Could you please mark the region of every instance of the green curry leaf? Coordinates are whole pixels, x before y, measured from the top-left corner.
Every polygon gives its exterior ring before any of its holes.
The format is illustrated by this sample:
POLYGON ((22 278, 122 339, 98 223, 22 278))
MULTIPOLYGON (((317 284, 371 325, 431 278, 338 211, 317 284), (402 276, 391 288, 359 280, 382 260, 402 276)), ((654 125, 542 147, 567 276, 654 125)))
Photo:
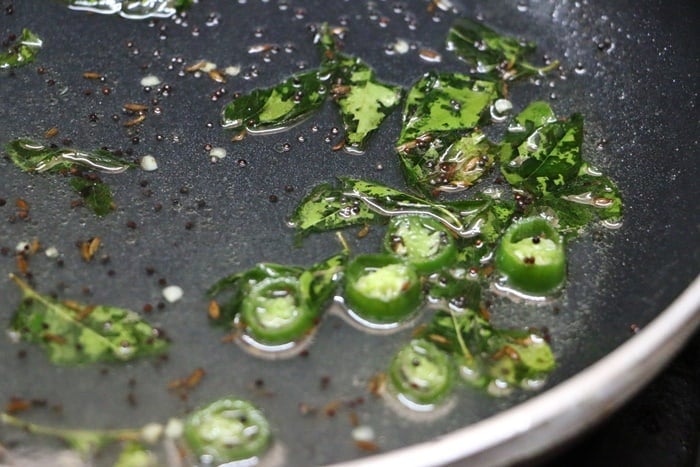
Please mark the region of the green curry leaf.
POLYGON ((222 126, 227 129, 240 130, 246 130, 251 133, 280 131, 307 117, 319 109, 325 99, 327 91, 327 76, 322 77, 317 69, 298 74, 271 88, 257 89, 249 93, 238 97, 226 106, 222 113, 222 126))
POLYGON ((63 0, 68 4, 71 9, 80 10, 104 14, 118 14, 123 17, 131 19, 158 18, 166 18, 170 17, 176 13, 184 11, 188 9, 194 4, 194 0, 63 0))
POLYGON ((80 171, 89 169, 111 174, 120 173, 136 165, 118 157, 109 151, 102 149, 91 152, 87 152, 69 148, 58 148, 48 147, 27 139, 19 139, 12 141, 5 146, 5 150, 14 164, 24 171, 32 173, 71 173, 75 174, 70 183, 72 188, 82 196, 87 206, 100 216, 104 216, 113 210, 114 205, 110 188, 98 178, 93 175, 88 176, 80 171))
POLYGON ((24 340, 38 344, 45 350, 53 363, 61 365, 77 365, 108 361, 127 361, 146 356, 162 354, 168 349, 168 341, 160 336, 160 332, 145 322, 134 312, 124 309, 99 305, 93 306, 70 302, 61 302, 50 297, 39 294, 17 276, 10 276, 23 292, 23 299, 11 322, 10 329, 24 340))
POLYGON ((465 308, 459 311, 438 311, 422 334, 441 348, 453 354, 461 367, 461 373, 469 384, 479 387, 487 388, 495 395, 505 394, 514 388, 524 386, 531 381, 541 380, 555 368, 554 356, 549 345, 537 330, 500 329, 495 327, 477 310, 465 308))
POLYGON ((39 37, 28 29, 23 29, 22 33, 18 39, 4 52, 0 54, 0 70, 5 69, 19 67, 27 64, 33 62, 37 54, 42 47, 43 43, 39 37))
POLYGON ((98 431, 74 429, 60 428, 41 425, 25 421, 7 413, 0 412, 0 421, 2 424, 19 428, 28 433, 58 438, 67 444, 74 450, 86 457, 93 454, 100 449, 113 442, 138 436, 138 431, 127 430, 105 431, 98 431))
POLYGON ((517 188, 524 189, 536 196, 540 196, 555 192, 577 176, 582 165, 581 149, 583 134, 583 116, 574 113, 568 120, 549 121, 539 126, 534 126, 545 117, 532 119, 521 116, 516 117, 517 125, 511 125, 509 131, 510 135, 502 146, 501 157, 501 170, 507 181, 517 188), (526 126, 522 126, 522 121, 526 122, 526 126))
POLYGON ((301 202, 291 217, 291 222, 301 237, 314 232, 323 232, 349 226, 375 222, 381 217, 357 199, 345 196, 343 190, 330 184, 320 184, 313 188, 311 192, 301 202))
POLYGON ((536 47, 534 43, 521 41, 517 39, 501 35, 479 22, 466 18, 460 18, 454 22, 448 34, 447 41, 447 48, 455 53, 458 57, 474 67, 474 72, 492 79, 507 81, 540 73, 544 73, 559 66, 557 61, 544 67, 538 67, 526 61, 525 57, 533 53, 536 47))
POLYGON ((459 137, 459 132, 449 132, 434 135, 430 141, 407 148, 399 153, 400 159, 407 183, 428 195, 432 196, 440 192, 456 192, 465 190, 474 185, 493 165, 500 147, 490 142, 481 131, 475 129, 464 136, 459 137))
POLYGON ((58 148, 48 147, 34 141, 26 139, 17 139, 6 144, 5 149, 10 158, 18 167, 27 172, 48 173, 64 172, 76 168, 85 168, 106 173, 121 173, 135 165, 118 157, 112 153, 102 149, 90 152, 69 148, 58 148))
POLYGON ((393 86, 382 83, 375 79, 373 70, 366 64, 362 60, 346 56, 335 57, 334 66, 325 65, 331 70, 333 77, 332 95, 340 110, 345 130, 345 150, 352 153, 360 153, 364 151, 368 137, 377 129, 388 115, 400 102, 403 90, 398 86, 393 86))
POLYGON ((300 236, 313 232, 322 232, 370 222, 385 222, 388 217, 405 214, 417 214, 434 218, 451 230, 454 235, 466 238, 478 236, 484 223, 483 217, 488 214, 494 202, 486 198, 470 200, 460 200, 440 203, 418 197, 375 182, 349 178, 340 178, 341 186, 337 188, 328 184, 319 185, 300 203, 292 217, 291 221, 300 236))
POLYGON ((482 290, 482 286, 479 282, 454 273, 457 269, 452 270, 444 270, 429 277, 427 282, 429 287, 428 294, 431 303, 435 304, 439 303, 441 308, 450 309, 478 311, 481 303, 482 290))
POLYGON ((344 150, 353 153, 363 153, 369 137, 381 124, 389 113, 400 103, 402 88, 383 83, 375 78, 373 70, 362 60, 339 52, 338 28, 332 28, 325 24, 320 27, 315 40, 322 52, 321 68, 298 74, 271 88, 258 89, 237 98, 226 106, 222 113, 222 126, 227 129, 246 130, 250 133, 260 133, 284 130, 317 111, 329 95, 333 97, 340 111, 345 131, 344 150))
POLYGON ((70 183, 72 188, 81 195, 86 205, 97 215, 102 216, 109 214, 114 208, 114 204, 112 194, 108 185, 97 179, 89 179, 81 177, 73 177, 70 183))
POLYGON ((467 74, 428 72, 410 89, 407 95, 402 118, 402 129, 396 145, 400 153, 430 135, 441 132, 472 129, 485 119, 490 104, 498 95, 497 87, 493 82, 476 79, 467 74))
POLYGON ((622 217, 622 202, 619 190, 614 182, 608 177, 596 173, 593 176, 584 163, 581 173, 572 181, 554 192, 543 197, 533 203, 531 210, 553 218, 558 230, 563 234, 570 237, 579 234, 582 229, 594 221, 605 221, 612 224, 618 223, 622 217))
POLYGON ((312 308, 320 310, 328 301, 336 290, 338 284, 342 277, 348 258, 347 252, 343 252, 314 265, 303 271, 299 277, 300 287, 303 299, 309 303, 312 308))

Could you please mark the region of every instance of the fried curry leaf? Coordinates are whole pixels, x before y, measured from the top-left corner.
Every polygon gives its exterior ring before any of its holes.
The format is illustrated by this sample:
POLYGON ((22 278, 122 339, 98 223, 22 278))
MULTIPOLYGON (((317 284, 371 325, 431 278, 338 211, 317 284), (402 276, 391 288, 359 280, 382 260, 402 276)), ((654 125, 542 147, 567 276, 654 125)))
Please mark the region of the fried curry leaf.
POLYGON ((544 101, 535 101, 530 103, 527 107, 514 117, 513 121, 509 126, 504 138, 504 141, 515 147, 525 142, 530 135, 537 129, 547 124, 556 122, 557 118, 549 104, 544 101))
POLYGON ((301 237, 314 232, 323 232, 355 225, 375 222, 382 217, 359 200, 345 195, 342 189, 329 184, 320 184, 313 188, 310 194, 303 199, 291 217, 291 222, 301 237))
POLYGON ((81 177, 73 177, 70 183, 72 188, 81 195, 86 205, 97 215, 102 216, 109 214, 114 208, 114 204, 112 194, 108 185, 97 179, 89 179, 81 177))
POLYGON ((334 84, 331 90, 334 99, 340 109, 345 131, 345 150, 352 153, 363 153, 368 137, 377 129, 388 115, 400 102, 403 90, 398 86, 393 86, 382 83, 375 79, 373 70, 361 60, 347 57, 340 69, 334 73, 334 84))
POLYGON ((342 47, 341 39, 346 29, 323 24, 314 40, 319 44, 322 55, 321 69, 331 76, 332 85, 331 94, 340 110, 345 132, 344 151, 355 154, 364 152, 368 138, 375 131, 400 102, 404 90, 399 86, 390 85, 377 80, 371 67, 362 60, 339 52, 342 47))
POLYGON ((508 182, 515 187, 526 190, 536 197, 547 195, 563 187, 577 176, 582 166, 581 147, 583 135, 583 117, 579 114, 574 114, 567 120, 548 121, 536 127, 539 122, 548 117, 542 111, 534 112, 530 108, 536 104, 541 111, 545 107, 537 102, 523 111, 535 117, 526 117, 522 114, 516 117, 517 124, 511 126, 501 151, 501 171, 508 182))
POLYGON ((387 116, 400 102, 403 91, 401 87, 382 83, 375 78, 373 70, 361 59, 344 54, 339 51, 342 47, 341 39, 345 29, 322 24, 314 40, 319 46, 322 56, 322 70, 331 76, 332 83, 331 94, 340 110, 345 132, 345 151, 352 153, 362 153, 369 137, 381 124, 387 116))
POLYGON ((175 8, 177 12, 181 12, 190 9, 195 2, 195 0, 173 0, 172 4, 175 8))
POLYGON ((320 310, 328 301, 332 296, 335 291, 344 271, 348 258, 347 252, 343 252, 314 265, 302 272, 299 278, 301 292, 304 299, 310 304, 312 308, 320 310))
POLYGON ((452 132, 437 134, 431 137, 429 141, 409 147, 399 153, 401 163, 407 183, 430 197, 440 192, 456 192, 465 190, 472 186, 492 167, 500 147, 490 142, 481 131, 475 129, 460 138, 458 132, 452 132))
POLYGON ((481 299, 482 286, 478 281, 470 279, 464 276, 466 271, 455 268, 442 271, 429 277, 427 282, 428 286, 428 293, 429 301, 434 304, 440 304, 441 308, 457 310, 479 310, 481 299), (458 274, 454 273, 457 271, 461 272, 458 274))
POLYGON ((89 169, 112 174, 120 173, 135 166, 135 165, 118 157, 109 151, 102 149, 92 152, 86 152, 68 148, 58 148, 48 147, 27 139, 18 139, 6 144, 5 149, 10 158, 18 167, 27 172, 38 173, 74 173, 75 177, 70 180, 71 187, 81 195, 87 206, 100 216, 104 216, 113 210, 114 205, 110 188, 94 175, 88 177, 80 170, 89 169))
POLYGON ((133 19, 156 18, 167 18, 178 12, 184 11, 188 9, 194 4, 194 0, 65 0, 71 9, 86 11, 103 14, 118 14, 124 18, 133 19))
POLYGON ((559 232, 569 237, 575 236, 585 227, 596 220, 614 224, 618 223, 622 217, 622 203, 619 190, 613 181, 608 177, 598 174, 592 175, 585 164, 581 172, 576 179, 552 193, 545 196, 533 203, 531 210, 552 218, 559 232))
POLYGON ((453 354, 461 368, 460 372, 468 383, 478 387, 487 388, 493 395, 502 395, 517 387, 526 387, 534 381, 540 381, 556 367, 554 357, 549 345, 537 330, 501 329, 496 328, 483 316, 479 312, 468 308, 458 311, 438 311, 422 334, 441 348, 453 354))
POLYGON ((43 42, 36 34, 25 28, 19 38, 4 52, 0 54, 0 70, 18 67, 25 65, 34 61, 36 55, 42 47, 43 42))
POLYGON ((45 350, 53 363, 61 365, 77 365, 108 361, 127 361, 146 356, 162 354, 168 349, 168 341, 161 337, 160 332, 141 319, 136 313, 125 309, 100 305, 94 306, 67 301, 62 302, 36 292, 27 284, 13 274, 11 277, 23 292, 23 299, 11 322, 10 329, 22 339, 39 345, 45 350))
POLYGON ((483 121, 491 103, 498 95, 496 84, 490 81, 480 80, 465 74, 428 72, 411 88, 407 95, 402 117, 402 129, 396 147, 400 153, 433 133, 461 130, 470 130, 483 121))
POLYGON ((337 29, 323 24, 315 38, 322 52, 321 68, 296 75, 271 88, 258 89, 237 98, 226 106, 222 113, 222 126, 227 129, 246 130, 250 133, 264 133, 284 130, 318 110, 328 95, 332 96, 340 111, 345 131, 344 149, 352 153, 362 153, 369 137, 381 124, 389 113, 400 103, 402 88, 383 83, 375 78, 373 70, 362 60, 339 52, 337 29))
POLYGON ((579 233, 581 229, 595 220, 618 223, 622 215, 622 202, 618 188, 612 180, 590 167, 581 157, 581 146, 583 130, 583 118, 577 114, 565 121, 557 120, 550 106, 544 102, 538 101, 532 103, 515 117, 508 129, 501 150, 501 170, 505 178, 515 187, 528 191, 533 199, 526 211, 529 215, 539 213, 552 218, 561 234, 571 237, 579 233))
POLYGON ((103 14, 113 14, 121 12, 123 0, 65 0, 65 2, 72 10, 86 11, 103 14))
POLYGON ((230 103, 226 105, 222 113, 222 126, 227 129, 238 130, 246 130, 251 133, 258 133, 280 131, 300 121, 319 109, 326 97, 328 76, 321 76, 318 70, 314 70, 298 74, 271 88, 257 89, 247 94, 238 97, 230 103))
POLYGON ((559 66, 556 61, 544 67, 538 67, 526 61, 525 57, 533 53, 536 48, 534 43, 521 41, 511 37, 501 35, 479 22, 466 18, 460 18, 454 22, 448 34, 447 41, 447 48, 455 53, 458 57, 474 67, 473 72, 499 80, 508 81, 549 71, 559 66))
POLYGON ((32 434, 57 438, 66 443, 72 449, 86 457, 93 454, 102 448, 112 443, 123 440, 138 439, 140 435, 140 430, 106 430, 102 431, 96 430, 85 430, 64 428, 41 425, 25 421, 7 413, 0 412, 0 423, 18 428, 28 433, 32 434))
POLYGON ((91 152, 68 148, 58 148, 48 147, 28 139, 17 139, 6 144, 5 149, 10 158, 18 167, 27 172, 46 172, 51 173, 68 171, 74 168, 84 168, 99 171, 105 173, 121 173, 135 165, 118 157, 112 153, 102 149, 91 152))
POLYGON ((322 232, 370 222, 382 222, 391 216, 406 214, 416 214, 434 218, 451 230, 454 235, 466 238, 478 236, 484 223, 483 217, 494 204, 493 200, 483 198, 471 200, 461 200, 439 203, 406 193, 375 182, 349 178, 340 178, 341 186, 337 188, 328 184, 319 185, 300 203, 292 217, 291 222, 301 237, 312 232, 322 232))

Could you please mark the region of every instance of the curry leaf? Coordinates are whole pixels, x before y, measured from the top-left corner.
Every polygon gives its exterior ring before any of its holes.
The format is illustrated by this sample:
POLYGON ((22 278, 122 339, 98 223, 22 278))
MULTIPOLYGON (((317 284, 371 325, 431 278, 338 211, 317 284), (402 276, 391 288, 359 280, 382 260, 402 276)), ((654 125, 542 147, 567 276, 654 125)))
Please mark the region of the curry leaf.
POLYGON ((551 218, 561 233, 569 237, 577 235, 586 225, 595 220, 618 223, 622 215, 622 202, 618 188, 612 180, 593 169, 582 159, 581 146, 583 131, 583 118, 576 113, 568 120, 558 120, 547 103, 538 101, 532 103, 514 118, 505 136, 501 151, 501 170, 507 181, 517 188, 527 190, 533 198, 525 210, 527 215, 541 214, 551 218))
POLYGON ((303 271, 299 278, 301 292, 304 300, 310 304, 312 308, 320 310, 331 297, 335 291, 344 271, 348 256, 346 251, 342 253, 333 256, 303 271))
POLYGON ((131 19, 158 18, 165 18, 170 17, 175 13, 184 11, 190 8, 193 4, 195 0, 65 0, 71 9, 80 10, 104 14, 113 14, 118 13, 123 17, 131 19))
POLYGON ((271 88, 257 89, 248 94, 238 97, 226 106, 222 113, 222 126, 227 129, 240 130, 244 129, 251 133, 258 133, 280 131, 300 121, 319 109, 326 97, 327 76, 322 77, 317 69, 307 72, 298 74, 271 88))
POLYGON ((408 184, 418 189, 427 195, 434 195, 440 192, 455 192, 465 190, 472 186, 493 166, 495 158, 500 147, 490 142, 480 130, 474 130, 466 135, 459 138, 459 132, 451 132, 434 135, 429 142, 417 145, 399 153, 406 180, 408 184))
POLYGON ((93 212, 99 216, 103 216, 109 214, 114 208, 114 204, 111 191, 108 185, 97 179, 89 179, 81 177, 73 177, 70 183, 73 189, 80 194, 86 204, 93 212))
POLYGON ((556 61, 544 67, 538 67, 526 61, 525 57, 534 52, 536 47, 534 43, 521 41, 514 38, 501 35, 479 22, 466 18, 460 18, 454 22, 448 34, 447 41, 447 48, 452 51, 460 58, 474 67, 473 72, 493 78, 506 81, 549 71, 559 65, 556 61))
POLYGON ((533 101, 515 117, 509 126, 504 138, 504 141, 508 143, 512 146, 518 146, 524 142, 535 130, 547 124, 557 122, 556 116, 548 103, 544 101, 533 101))
POLYGON ((487 388, 495 395, 502 395, 517 387, 527 386, 531 381, 541 381, 556 366, 550 346, 537 330, 502 329, 496 328, 477 310, 465 308, 459 311, 438 311, 422 334, 441 348, 453 354, 461 367, 461 373, 470 384, 479 387, 487 388))
POLYGON ((27 172, 40 173, 72 173, 76 175, 70 182, 72 188, 82 196, 87 206, 100 216, 106 215, 113 210, 114 205, 110 188, 98 178, 93 175, 89 176, 81 173, 81 169, 90 169, 112 174, 121 173, 135 165, 118 157, 109 151, 101 149, 92 152, 88 152, 67 148, 58 148, 48 147, 27 139, 19 139, 10 142, 4 147, 7 153, 16 166, 27 172))
POLYGON ((68 148, 58 148, 48 147, 28 139, 16 139, 5 145, 5 149, 13 162, 25 172, 47 172, 51 173, 67 171, 74 168, 85 168, 107 173, 121 173, 135 165, 118 157, 112 153, 102 149, 91 152, 68 148))
POLYGON ((73 449, 84 456, 91 455, 107 445, 117 441, 138 439, 140 435, 140 430, 106 430, 102 431, 96 430, 84 430, 45 426, 25 421, 7 413, 0 412, 0 422, 5 425, 19 428, 28 433, 59 438, 67 444, 73 449))
POLYGON ((43 42, 39 37, 27 29, 23 29, 21 36, 4 52, 0 54, 0 70, 5 69, 19 67, 32 62, 40 49, 42 48, 43 42))
POLYGON ((408 92, 402 118, 402 130, 396 144, 400 153, 427 135, 441 132, 472 129, 482 122, 491 103, 498 95, 496 86, 493 82, 476 79, 467 75, 456 73, 427 72, 408 92))
MULTIPOLYGON (((582 166, 581 147, 583 135, 583 116, 574 113, 568 120, 549 121, 549 116, 537 111, 535 117, 526 117, 522 114, 516 117, 517 124, 510 126, 506 142, 502 145, 501 158, 501 170, 507 181, 517 188, 524 189, 537 197, 556 191, 575 178, 582 166), (536 125, 546 119, 546 124, 536 125)), ((531 112, 533 106, 538 104, 533 104, 523 112, 531 112)))
POLYGON ((300 203, 292 217, 291 222, 301 236, 314 232, 321 232, 371 222, 385 222, 388 217, 405 214, 418 214, 436 219, 452 231, 454 235, 466 238, 478 236, 484 223, 483 216, 487 214, 494 202, 486 198, 439 203, 406 193, 375 182, 349 178, 340 178, 341 186, 337 188, 327 184, 319 185, 300 203))
POLYGON ((160 332, 145 322, 134 312, 124 309, 99 305, 95 306, 66 301, 61 301, 39 294, 18 277, 10 275, 22 291, 23 299, 11 322, 10 329, 24 340, 38 344, 48 353, 49 358, 53 363, 63 365, 76 365, 107 361, 128 361, 140 357, 161 354, 167 350, 168 341, 161 337, 160 332))
POLYGON ((468 278, 463 274, 465 271, 456 268, 449 270, 444 270, 429 277, 427 283, 429 287, 428 294, 430 302, 434 305, 439 304, 440 308, 478 311, 481 303, 481 291, 482 287, 479 282, 468 278), (460 274, 454 273, 459 270, 460 274))
POLYGON ((615 184, 610 178, 589 170, 585 163, 581 173, 574 180, 552 193, 545 196, 533 203, 531 209, 552 218, 561 233, 568 236, 575 236, 585 227, 595 220, 604 221, 614 224, 620 222, 622 215, 622 203, 619 190, 615 184))
POLYGON ((303 236, 313 232, 323 232, 355 225, 374 222, 381 217, 358 199, 347 197, 341 189, 328 184, 323 184, 315 186, 310 194, 303 199, 291 217, 291 222, 299 234, 303 236))
POLYGON ((400 102, 403 90, 398 86, 393 86, 382 83, 375 79, 373 70, 366 64, 362 60, 346 56, 336 59, 336 64, 332 69, 334 85, 331 90, 334 98, 340 110, 345 130, 345 150, 352 153, 363 153, 368 138, 381 124, 387 116, 400 102))

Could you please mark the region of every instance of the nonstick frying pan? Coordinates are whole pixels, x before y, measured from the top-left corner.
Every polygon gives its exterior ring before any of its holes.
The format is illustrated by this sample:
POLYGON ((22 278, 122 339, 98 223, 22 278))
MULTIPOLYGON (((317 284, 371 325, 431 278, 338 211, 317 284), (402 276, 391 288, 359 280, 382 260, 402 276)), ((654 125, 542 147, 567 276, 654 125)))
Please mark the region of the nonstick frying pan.
MULTIPOLYGON (((586 117, 585 157, 618 182, 624 198, 624 222, 618 231, 599 230, 570 243, 569 285, 557 312, 496 299, 493 319, 505 324, 547 326, 559 364, 540 395, 522 392, 502 399, 463 389, 451 414, 429 422, 405 419, 366 393, 365 383, 382 368, 407 335, 367 336, 332 316, 324 321, 307 356, 283 361, 263 361, 220 341, 221 333, 207 325, 205 289, 220 277, 264 261, 308 265, 339 249, 333 235, 312 236, 297 247, 285 220, 310 187, 342 174, 404 186, 392 149, 400 118, 395 112, 361 157, 332 151, 324 139, 340 123, 331 107, 286 132, 233 143, 217 123, 220 110, 231 94, 269 85, 318 60, 306 25, 313 22, 348 23, 346 51, 368 61, 381 79, 407 86, 428 69, 465 70, 442 46, 453 12, 428 13, 427 2, 199 1, 184 18, 136 21, 69 10, 61 2, 44 0, 1 1, 0 32, 4 38, 26 27, 43 37, 44 46, 34 64, 0 75, 0 143, 19 137, 40 137, 52 126, 59 130, 53 141, 87 149, 107 146, 137 158, 152 153, 160 163, 157 172, 130 171, 110 178, 118 208, 103 219, 70 204, 75 198, 64 178, 20 173, 7 159, 1 160, 1 276, 16 270, 14 250, 17 243, 34 239, 58 249, 60 259, 32 256, 30 270, 38 290, 63 297, 150 311, 148 320, 166 330, 174 343, 168 361, 74 368, 53 367, 37 348, 0 339, 0 401, 14 396, 45 401, 50 408, 29 412, 28 419, 66 426, 100 428, 141 425, 181 415, 203 403, 231 393, 252 400, 267 412, 288 465, 321 464, 356 460, 369 463, 438 464, 466 458, 474 465, 504 464, 530 457, 580 433, 635 392, 679 349, 698 324, 700 246, 697 148, 698 4, 691 1, 481 1, 457 3, 461 15, 477 17, 499 31, 536 41, 539 53, 562 60, 562 74, 512 86, 512 99, 517 109, 534 99, 548 99, 559 115, 581 112, 586 117), (352 443, 349 413, 373 428, 383 453, 371 458, 352 443), (182 71, 200 59, 242 70, 223 84, 182 71), (200 367, 207 371, 202 383, 183 398, 167 391, 167 383, 200 367), (129 101, 149 105, 148 118, 139 126, 125 127, 122 106, 129 101), (82 260, 75 243, 94 237, 103 239, 99 254, 89 263, 82 260), (298 404, 320 407, 343 400, 336 416, 301 416, 298 404), (165 284, 177 284, 185 290, 183 299, 170 305, 160 295, 165 284), (404 55, 388 55, 385 48, 399 37, 417 46, 404 55), (205 145, 226 147, 229 155, 217 163, 211 163, 205 145), (279 44, 279 52, 264 56, 249 53, 250 45, 279 44), (418 58, 421 47, 442 53, 440 64, 418 58), (162 84, 146 90, 140 80, 149 74, 161 78, 162 84), (29 203, 29 219, 17 217, 16 199, 29 203), (84 79, 84 72, 99 72, 104 81, 84 79)), ((8 322, 21 294, 5 279, 0 282, 1 318, 8 322)), ((2 427, 3 445, 37 446, 36 440, 2 427)), ((353 251, 371 250, 381 236, 378 228, 362 240, 350 238, 353 251)), ((49 440, 36 449, 57 448, 49 440)))

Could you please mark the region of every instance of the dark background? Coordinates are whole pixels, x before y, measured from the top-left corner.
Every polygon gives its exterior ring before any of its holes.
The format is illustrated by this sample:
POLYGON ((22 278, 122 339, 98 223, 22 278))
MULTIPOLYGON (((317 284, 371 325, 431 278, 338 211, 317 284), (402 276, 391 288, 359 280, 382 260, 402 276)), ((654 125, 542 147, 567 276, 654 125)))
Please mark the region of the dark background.
POLYGON ((549 457, 539 460, 544 467, 577 465, 604 466, 700 466, 700 333, 696 333, 694 337, 666 369, 626 405, 593 431, 549 457))

